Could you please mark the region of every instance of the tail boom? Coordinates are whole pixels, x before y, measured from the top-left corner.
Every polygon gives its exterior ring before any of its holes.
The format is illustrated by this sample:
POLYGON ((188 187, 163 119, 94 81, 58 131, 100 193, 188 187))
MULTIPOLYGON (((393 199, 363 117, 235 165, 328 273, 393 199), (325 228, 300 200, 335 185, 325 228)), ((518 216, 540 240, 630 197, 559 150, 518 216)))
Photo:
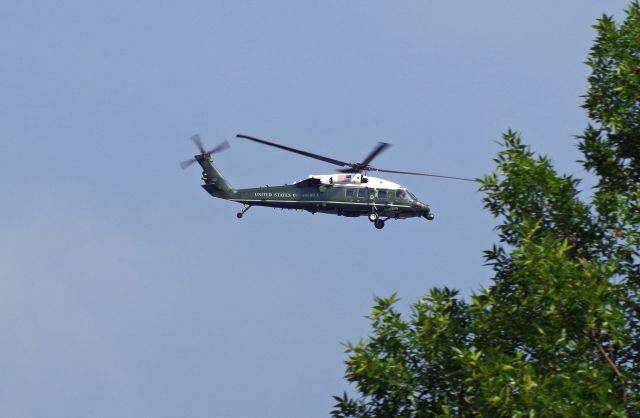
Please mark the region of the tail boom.
POLYGON ((235 190, 227 181, 218 169, 213 164, 213 160, 210 154, 198 155, 195 158, 202 168, 202 179, 204 183, 202 186, 208 193, 215 197, 228 198, 233 194, 235 190))

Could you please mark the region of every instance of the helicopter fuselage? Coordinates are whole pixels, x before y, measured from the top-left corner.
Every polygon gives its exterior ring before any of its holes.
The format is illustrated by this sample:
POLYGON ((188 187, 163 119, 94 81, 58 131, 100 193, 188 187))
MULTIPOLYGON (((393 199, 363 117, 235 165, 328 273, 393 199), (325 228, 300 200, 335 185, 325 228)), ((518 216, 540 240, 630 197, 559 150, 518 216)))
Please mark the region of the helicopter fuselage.
POLYGON ((400 219, 423 216, 432 217, 427 205, 421 202, 405 188, 393 182, 378 178, 353 174, 353 179, 348 175, 312 175, 307 179, 288 185, 240 189, 233 189, 222 193, 216 186, 205 183, 202 187, 213 196, 244 204, 245 207, 261 206, 285 209, 295 209, 308 211, 312 213, 323 213, 349 217, 368 216, 375 214, 370 219, 381 217, 400 219))
POLYGON ((386 220, 423 217, 429 220, 435 219, 428 205, 419 201, 417 197, 400 185, 380 178, 366 176, 367 171, 446 178, 469 181, 475 180, 463 178, 424 173, 383 169, 374 167, 369 163, 391 144, 380 142, 360 163, 349 163, 268 141, 244 135, 235 135, 238 137, 281 149, 342 167, 339 173, 324 175, 312 175, 308 178, 290 185, 237 189, 231 186, 213 163, 213 154, 227 149, 229 145, 227 140, 207 152, 198 134, 190 137, 201 153, 179 164, 184 169, 197 162, 202 168, 203 188, 214 197, 244 204, 244 209, 236 215, 240 219, 248 209, 254 206, 302 210, 314 213, 323 213, 349 217, 367 216, 377 229, 383 229, 386 220))

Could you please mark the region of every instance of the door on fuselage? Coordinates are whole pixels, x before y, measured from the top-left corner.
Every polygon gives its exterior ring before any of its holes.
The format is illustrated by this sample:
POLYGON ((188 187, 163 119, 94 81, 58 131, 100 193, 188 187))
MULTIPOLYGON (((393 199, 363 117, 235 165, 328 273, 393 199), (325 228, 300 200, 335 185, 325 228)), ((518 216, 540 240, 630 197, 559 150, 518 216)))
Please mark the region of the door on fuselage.
POLYGON ((370 200, 370 192, 368 187, 364 186, 365 187, 359 187, 356 191, 356 197, 355 202, 361 207, 363 212, 368 212, 368 208, 370 200))

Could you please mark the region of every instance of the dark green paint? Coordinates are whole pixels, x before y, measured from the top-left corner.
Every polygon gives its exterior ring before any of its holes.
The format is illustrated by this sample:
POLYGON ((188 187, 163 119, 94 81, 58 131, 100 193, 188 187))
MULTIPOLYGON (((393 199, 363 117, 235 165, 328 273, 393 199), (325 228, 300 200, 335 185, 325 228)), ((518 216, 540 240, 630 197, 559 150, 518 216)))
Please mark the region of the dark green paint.
POLYGON ((380 189, 388 191, 386 199, 378 197, 378 189, 368 187, 366 183, 360 184, 323 185, 311 178, 292 185, 238 189, 233 188, 214 165, 210 155, 197 155, 196 159, 203 169, 203 187, 211 196, 241 203, 247 206, 260 206, 287 209, 294 209, 305 210, 313 213, 317 212, 352 217, 364 216, 375 213, 381 217, 396 219, 401 219, 413 217, 427 217, 432 216, 428 206, 412 197, 407 193, 404 198, 397 198, 395 189, 380 189), (347 197, 347 189, 354 189, 354 197, 347 197), (363 198, 357 191, 361 189, 367 190, 363 198))

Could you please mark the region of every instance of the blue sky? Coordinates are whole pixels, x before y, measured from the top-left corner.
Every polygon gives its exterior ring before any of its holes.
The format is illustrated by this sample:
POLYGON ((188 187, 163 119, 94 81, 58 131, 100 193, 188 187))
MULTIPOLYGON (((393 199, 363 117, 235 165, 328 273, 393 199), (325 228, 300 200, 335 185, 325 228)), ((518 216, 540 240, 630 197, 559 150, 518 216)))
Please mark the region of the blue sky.
POLYGON ((551 156, 560 171, 582 176, 574 138, 588 122, 579 106, 586 86, 584 60, 594 35, 591 25, 605 11, 621 19, 626 1, 457 2, 439 1, 276 1, 106 1, 10 2, 0 12, 0 182, 5 196, 0 211, 0 370, 0 415, 16 417, 161 417, 290 418, 327 416, 333 402, 331 396, 349 388, 342 378, 344 355, 341 342, 357 340, 368 333, 367 316, 374 297, 398 292, 403 307, 415 301, 432 286, 458 287, 465 296, 489 281, 491 271, 483 267, 482 251, 493 245, 495 221, 485 212, 475 184, 414 177, 386 176, 404 185, 430 204, 437 219, 390 222, 377 232, 367 220, 254 208, 239 222, 234 216, 240 205, 210 198, 201 188, 198 168, 182 171, 177 164, 195 154, 188 137, 198 131, 210 148, 227 138, 233 146, 215 160, 234 187, 282 184, 333 169, 327 164, 233 138, 237 132, 266 138, 342 160, 359 161, 381 140, 394 145, 375 161, 379 167, 477 178, 490 171, 501 132, 515 128, 536 151, 551 156))

